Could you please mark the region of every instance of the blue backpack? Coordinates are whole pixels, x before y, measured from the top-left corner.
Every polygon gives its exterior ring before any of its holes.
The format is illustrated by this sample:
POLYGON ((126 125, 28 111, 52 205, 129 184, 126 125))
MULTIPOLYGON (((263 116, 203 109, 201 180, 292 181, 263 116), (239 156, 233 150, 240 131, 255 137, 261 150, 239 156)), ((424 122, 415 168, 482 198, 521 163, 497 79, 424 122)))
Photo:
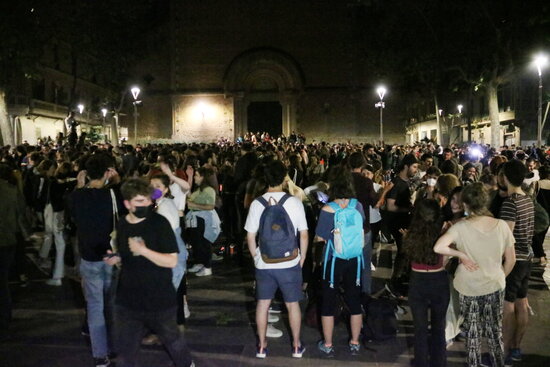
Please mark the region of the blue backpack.
POLYGON ((325 277, 329 254, 332 254, 330 286, 334 288, 334 272, 335 258, 347 260, 357 258, 357 268, 356 285, 360 285, 361 268, 364 267, 363 249, 364 245, 364 239, 363 218, 360 213, 356 208, 357 203, 357 199, 350 199, 348 204, 344 209, 334 202, 327 203, 335 211, 334 216, 334 231, 333 229, 334 240, 329 240, 326 248, 325 255, 323 276, 325 277))
POLYGON ((294 259, 299 255, 298 240, 294 226, 288 214, 282 205, 292 196, 285 194, 280 200, 273 205, 271 205, 261 196, 257 199, 265 208, 260 218, 259 235, 259 244, 262 260, 266 263, 277 263, 289 261, 294 259))

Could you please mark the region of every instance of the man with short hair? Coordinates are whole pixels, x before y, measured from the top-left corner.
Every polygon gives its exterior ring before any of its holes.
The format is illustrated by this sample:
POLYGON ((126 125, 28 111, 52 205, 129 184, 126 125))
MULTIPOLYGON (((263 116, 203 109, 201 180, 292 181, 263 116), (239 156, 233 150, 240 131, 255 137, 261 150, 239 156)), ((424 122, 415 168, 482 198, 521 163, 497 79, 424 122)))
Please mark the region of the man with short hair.
POLYGON ((117 227, 117 235, 118 255, 108 251, 103 261, 109 265, 122 263, 116 298, 115 319, 117 350, 119 354, 118 365, 122 367, 134 366, 136 357, 144 333, 148 328, 158 335, 176 367, 185 367, 194 366, 191 355, 184 338, 177 327, 176 314, 176 291, 172 284, 172 269, 176 266, 178 249, 175 235, 167 219, 152 210, 152 187, 143 179, 130 179, 122 185, 121 190, 125 206, 129 213, 120 220, 117 227))
MULTIPOLYGON (((253 201, 250 207, 245 226, 247 233, 247 241, 249 250, 254 260, 256 269, 256 295, 257 299, 256 316, 257 331, 259 340, 256 357, 264 359, 267 355, 267 348, 266 335, 269 307, 277 289, 281 290, 289 315, 289 321, 292 333, 292 357, 301 358, 305 350, 300 340, 301 316, 299 301, 303 298, 302 287, 302 269, 307 252, 308 242, 308 228, 303 204, 296 197, 289 197, 281 204, 292 222, 295 233, 299 235, 299 252, 296 257, 286 261, 275 263, 267 263, 262 259, 262 255, 256 241, 256 237, 259 231, 263 212, 266 208, 259 198, 253 201)), ((285 165, 280 161, 276 160, 269 163, 265 171, 265 177, 268 188, 266 193, 261 196, 268 204, 273 201, 278 202, 287 195, 282 188, 287 171, 285 165)))
MULTIPOLYGON (((69 195, 67 209, 76 227, 76 232, 81 260, 79 270, 82 277, 82 284, 87 304, 87 321, 89 329, 93 357, 96 367, 105 367, 111 365, 108 356, 112 351, 108 334, 111 311, 110 293, 112 276, 112 267, 103 262, 103 257, 110 248, 111 234, 113 230, 113 198, 109 189, 105 187, 107 181, 115 182, 120 179, 113 167, 113 160, 105 154, 97 153, 90 157, 86 163, 86 170, 79 172, 77 180, 77 189, 69 195), (86 185, 86 177, 90 180, 86 185)), ((115 198, 119 214, 123 209, 115 198)))
POLYGON ((507 277, 504 299, 503 328, 504 350, 507 355, 505 362, 505 366, 511 366, 514 361, 521 361, 521 354, 520 345, 528 324, 529 308, 527 297, 528 283, 531 271, 531 260, 533 256, 531 245, 534 232, 534 205, 530 197, 524 193, 521 188, 527 169, 523 163, 517 160, 511 160, 503 165, 502 170, 508 196, 503 202, 499 215, 500 219, 506 221, 513 233, 515 240, 516 263, 512 271, 507 277))
POLYGON ((386 288, 390 293, 399 298, 406 292, 402 288, 406 272, 405 257, 403 251, 401 230, 407 229, 409 224, 412 207, 412 194, 413 190, 410 179, 416 175, 418 168, 418 161, 413 153, 404 156, 397 168, 398 173, 393 180, 393 186, 386 199, 387 205, 387 221, 388 227, 396 243, 397 248, 397 252, 393 266, 393 271, 390 283, 386 283, 386 288))

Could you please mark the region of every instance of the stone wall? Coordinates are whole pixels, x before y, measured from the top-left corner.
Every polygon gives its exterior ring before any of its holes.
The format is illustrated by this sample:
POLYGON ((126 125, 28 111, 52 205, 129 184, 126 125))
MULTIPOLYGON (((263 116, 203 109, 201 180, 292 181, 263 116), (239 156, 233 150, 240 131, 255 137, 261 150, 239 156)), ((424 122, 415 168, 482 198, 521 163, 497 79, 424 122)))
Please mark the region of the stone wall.
POLYGON ((176 141, 195 142, 211 142, 216 140, 221 137, 231 137, 234 135, 233 106, 233 100, 218 94, 211 94, 207 95, 193 95, 177 96, 173 97, 174 125, 173 139, 176 141))

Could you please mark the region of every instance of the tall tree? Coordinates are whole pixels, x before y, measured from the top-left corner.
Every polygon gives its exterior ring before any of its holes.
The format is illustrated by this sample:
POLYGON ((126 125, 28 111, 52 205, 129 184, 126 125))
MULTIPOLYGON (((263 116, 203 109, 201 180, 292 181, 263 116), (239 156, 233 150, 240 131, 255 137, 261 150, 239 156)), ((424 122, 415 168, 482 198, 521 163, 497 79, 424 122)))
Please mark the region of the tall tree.
POLYGON ((491 144, 500 145, 497 88, 513 80, 519 69, 525 65, 535 49, 544 45, 548 48, 549 21, 550 3, 536 0, 525 2, 510 0, 465 0, 461 1, 443 0, 371 0, 365 2, 369 33, 367 38, 373 66, 397 80, 410 99, 434 99, 465 89, 470 93, 474 90, 484 91, 491 121, 491 144))

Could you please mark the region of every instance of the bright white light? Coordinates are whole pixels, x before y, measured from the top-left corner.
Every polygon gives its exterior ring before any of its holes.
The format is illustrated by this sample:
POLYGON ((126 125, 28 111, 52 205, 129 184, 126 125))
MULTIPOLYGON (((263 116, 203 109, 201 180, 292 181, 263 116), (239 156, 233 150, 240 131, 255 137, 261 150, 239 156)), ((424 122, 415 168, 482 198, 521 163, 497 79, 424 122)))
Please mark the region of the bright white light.
POLYGON ((140 88, 136 86, 135 86, 131 88, 131 92, 134 99, 134 100, 138 100, 137 99, 140 93, 140 88))
POLYGON ((383 100, 384 96, 385 95, 387 91, 385 87, 383 86, 379 86, 376 90, 376 91, 380 98, 380 100, 383 100))
POLYGON ((79 111, 80 114, 82 114, 84 109, 84 105, 83 104, 79 104, 77 107, 79 111))
POLYGON ((102 108, 101 110, 103 117, 106 117, 107 113, 108 112, 106 108, 102 108))
POLYGON ((542 74, 542 68, 546 66, 548 62, 548 58, 546 55, 540 54, 536 56, 534 60, 535 66, 536 66, 538 71, 538 75, 541 76, 542 74))
POLYGON ((481 150, 478 148, 474 148, 470 149, 470 154, 472 157, 481 158, 483 157, 481 150))
POLYGON ((442 116, 443 112, 443 109, 439 109, 438 112, 439 112, 439 116, 442 116))
POLYGON ((214 108, 210 103, 203 101, 198 101, 196 105, 197 117, 203 121, 213 118, 214 114, 214 108))
POLYGON ((461 104, 460 103, 457 107, 457 108, 460 114, 461 112, 462 114, 463 105, 461 104))

